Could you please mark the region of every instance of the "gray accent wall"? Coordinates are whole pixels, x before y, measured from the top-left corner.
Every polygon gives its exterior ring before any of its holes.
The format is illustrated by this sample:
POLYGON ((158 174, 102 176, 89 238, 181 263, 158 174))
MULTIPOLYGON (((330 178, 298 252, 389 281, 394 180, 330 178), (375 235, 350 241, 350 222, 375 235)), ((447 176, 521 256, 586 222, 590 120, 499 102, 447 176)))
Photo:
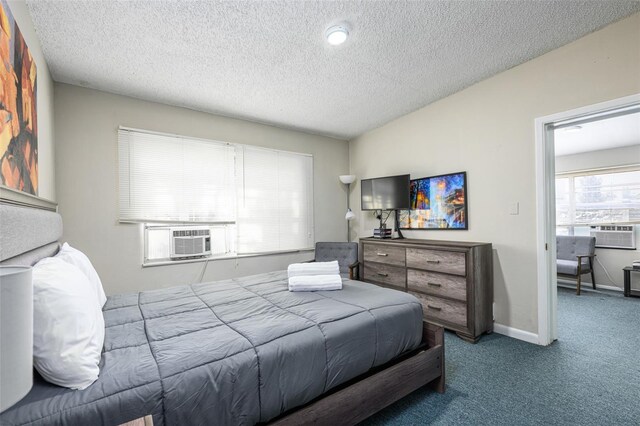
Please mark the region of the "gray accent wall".
POLYGON ((360 211, 360 179, 406 173, 415 178, 462 171, 468 172, 469 231, 414 231, 405 235, 417 238, 492 242, 494 250, 494 314, 496 323, 537 334, 537 298, 536 184, 534 120, 539 117, 640 93, 640 14, 635 14, 578 40, 474 85, 350 141, 351 173, 358 176, 358 182, 352 186, 351 205, 357 217, 352 227, 354 237, 370 236, 377 222, 370 213, 360 211), (519 204, 519 215, 510 214, 515 203, 519 204))
MULTIPOLYGON (((146 290, 196 282, 204 266, 204 262, 142 268, 143 254, 143 230, 140 224, 118 224, 118 172, 117 131, 119 126, 129 127, 312 154, 314 159, 314 221, 316 241, 344 241, 346 236, 346 195, 344 187, 337 177, 348 172, 348 143, 344 141, 206 113, 144 101, 85 88, 55 83, 56 158, 56 181, 57 199, 64 224, 63 240, 85 252, 93 262, 102 280, 106 293, 111 294, 146 290)), ((284 269, 290 263, 314 258, 311 252, 212 261, 208 263, 204 281, 222 279, 284 269)))

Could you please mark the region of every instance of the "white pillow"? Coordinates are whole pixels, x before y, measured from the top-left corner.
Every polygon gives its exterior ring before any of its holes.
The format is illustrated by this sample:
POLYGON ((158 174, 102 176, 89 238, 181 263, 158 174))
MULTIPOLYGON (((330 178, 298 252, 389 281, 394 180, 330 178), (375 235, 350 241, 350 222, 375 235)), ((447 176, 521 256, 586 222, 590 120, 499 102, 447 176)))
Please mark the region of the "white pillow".
POLYGON ((72 247, 67 243, 65 242, 55 257, 59 257, 66 262, 74 265, 80 269, 87 277, 95 289, 97 300, 101 308, 103 307, 107 299, 99 276, 86 255, 80 251, 72 247))
POLYGON ((104 341, 105 330, 104 319, 101 309, 95 301, 95 293, 86 276, 75 266, 55 257, 43 259, 35 265, 32 272, 34 296, 34 365, 45 380, 58 385, 74 389, 84 389, 93 383, 99 376, 99 364, 104 341))

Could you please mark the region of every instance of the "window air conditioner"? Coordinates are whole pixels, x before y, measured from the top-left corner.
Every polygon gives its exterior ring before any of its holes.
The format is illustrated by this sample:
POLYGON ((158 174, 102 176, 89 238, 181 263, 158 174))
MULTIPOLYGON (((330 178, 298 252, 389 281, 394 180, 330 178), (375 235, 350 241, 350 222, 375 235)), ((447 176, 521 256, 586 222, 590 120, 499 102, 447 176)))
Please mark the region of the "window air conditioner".
POLYGON ((592 226, 590 232, 590 236, 596 237, 596 247, 601 248, 635 249, 636 249, 635 234, 634 225, 601 225, 599 226, 592 226))
POLYGON ((210 229, 206 227, 179 227, 181 228, 171 227, 171 248, 170 259, 181 259, 207 256, 211 254, 211 250, 210 229))

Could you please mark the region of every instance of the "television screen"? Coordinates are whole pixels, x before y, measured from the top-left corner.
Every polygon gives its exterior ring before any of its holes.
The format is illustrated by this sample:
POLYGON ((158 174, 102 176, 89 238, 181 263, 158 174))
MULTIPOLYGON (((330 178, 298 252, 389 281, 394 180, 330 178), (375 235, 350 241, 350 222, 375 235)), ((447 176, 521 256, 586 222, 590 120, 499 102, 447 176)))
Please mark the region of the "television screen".
POLYGON ((396 176, 370 179, 363 179, 361 182, 361 210, 384 210, 405 209, 410 208, 410 199, 409 195, 410 175, 400 175, 396 176))
POLYGON ((466 172, 455 173, 412 180, 410 186, 411 205, 410 210, 400 210, 399 215, 399 229, 468 229, 467 203, 466 172))

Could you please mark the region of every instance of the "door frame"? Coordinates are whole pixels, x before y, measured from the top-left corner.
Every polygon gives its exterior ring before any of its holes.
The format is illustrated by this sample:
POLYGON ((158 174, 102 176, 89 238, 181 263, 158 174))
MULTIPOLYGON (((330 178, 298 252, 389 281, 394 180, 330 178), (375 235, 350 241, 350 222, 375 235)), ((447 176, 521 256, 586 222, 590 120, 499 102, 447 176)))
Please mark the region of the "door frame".
POLYGON ((558 127, 566 127, 587 117, 620 109, 640 105, 640 93, 567 111, 541 117, 535 119, 536 185, 537 265, 538 321, 538 343, 545 346, 551 344, 558 337, 557 322, 557 292, 555 226, 555 154, 553 139, 554 129, 558 127))

